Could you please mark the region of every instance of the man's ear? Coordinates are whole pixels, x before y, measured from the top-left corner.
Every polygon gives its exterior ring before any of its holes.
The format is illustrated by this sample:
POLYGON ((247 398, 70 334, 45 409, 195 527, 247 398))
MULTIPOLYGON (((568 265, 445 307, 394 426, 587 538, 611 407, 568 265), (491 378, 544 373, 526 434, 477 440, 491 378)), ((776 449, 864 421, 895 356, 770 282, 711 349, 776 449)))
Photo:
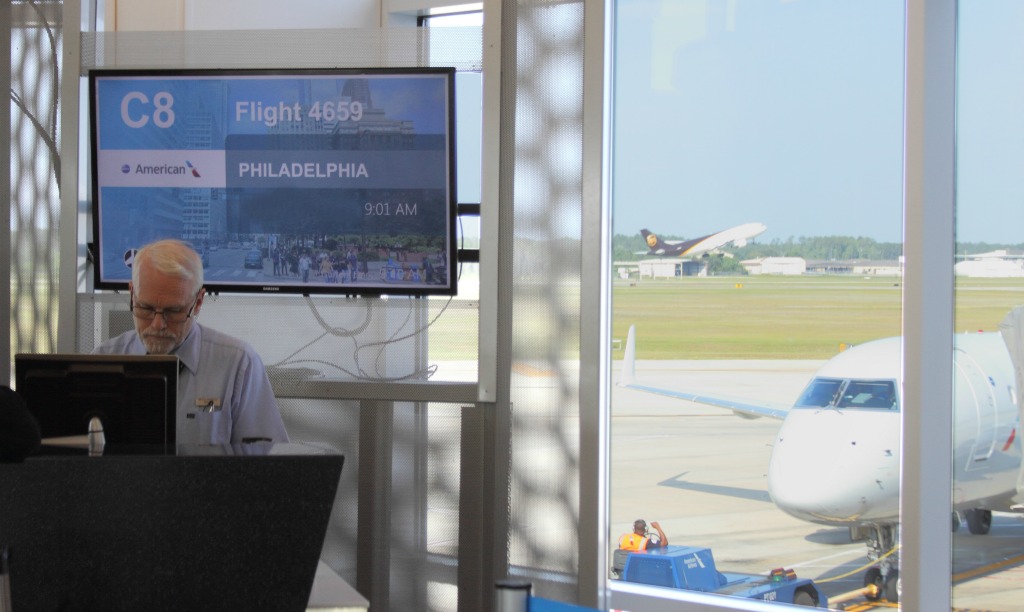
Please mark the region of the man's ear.
POLYGON ((201 309, 206 294, 205 287, 201 287, 199 291, 199 295, 196 301, 194 310, 193 311, 193 316, 198 315, 201 309))

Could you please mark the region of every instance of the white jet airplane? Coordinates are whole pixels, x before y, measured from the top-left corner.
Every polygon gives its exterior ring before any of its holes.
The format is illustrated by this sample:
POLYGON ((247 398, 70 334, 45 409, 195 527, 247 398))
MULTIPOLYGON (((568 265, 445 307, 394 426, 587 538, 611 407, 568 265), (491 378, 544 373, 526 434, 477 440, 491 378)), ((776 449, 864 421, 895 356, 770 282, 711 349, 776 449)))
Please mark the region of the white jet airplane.
POLYGON ((714 253, 719 253, 721 248, 730 244, 737 247, 744 247, 749 240, 763 233, 767 228, 764 224, 754 222, 733 227, 726 230, 686 241, 666 241, 645 229, 641 229, 641 234, 649 248, 647 252, 639 253, 654 256, 692 257, 703 256, 714 253))
MULTIPOLYGON (((902 367, 900 337, 887 338, 852 347, 829 360, 818 371, 791 407, 716 397, 647 386, 635 381, 635 329, 629 329, 620 386, 732 410, 744 418, 770 417, 783 420, 773 443, 767 480, 768 492, 775 505, 794 517, 817 524, 849 527, 852 540, 867 540, 869 559, 876 563, 865 574, 864 585, 875 584, 890 602, 898 601, 898 543, 902 367)), ((962 512, 972 535, 989 533, 993 511, 1008 511, 1014 505, 1021 462, 1021 444, 1017 435, 1019 420, 1014 366, 1001 333, 975 333, 955 336, 953 530, 959 529, 962 512)))

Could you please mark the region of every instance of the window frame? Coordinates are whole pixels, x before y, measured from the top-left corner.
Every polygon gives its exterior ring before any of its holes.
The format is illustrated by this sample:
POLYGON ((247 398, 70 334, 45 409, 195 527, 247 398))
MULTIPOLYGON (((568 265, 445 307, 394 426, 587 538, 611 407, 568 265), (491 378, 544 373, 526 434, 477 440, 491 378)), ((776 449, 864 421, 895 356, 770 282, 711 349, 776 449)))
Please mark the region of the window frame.
MULTIPOLYGON (((949 609, 951 605, 952 535, 949 528, 951 505, 952 366, 954 223, 956 0, 905 0, 904 161, 904 238, 905 266, 903 308, 904 387, 901 474, 901 606, 907 609, 949 609), (917 406, 930 405, 927 421, 917 406), (946 486, 926 486, 937 481, 946 486)), ((660 611, 776 610, 775 604, 689 592, 674 592, 613 581, 606 577, 609 494, 607 489, 610 368, 610 306, 611 280, 608 257, 611 241, 609 190, 611 171, 609 164, 610 136, 602 144, 600 189, 591 193, 585 169, 584 194, 601 193, 601 220, 584 219, 584 240, 588 237, 589 222, 599 226, 601 265, 598 362, 601 423, 590 426, 601 441, 595 458, 606 463, 593 467, 585 459, 581 464, 581 479, 595 478, 602 496, 590 515, 598 525, 595 551, 581 545, 581 592, 585 592, 586 570, 595 571, 599 585, 598 607, 660 611), (585 550, 594 553, 599 567, 584 568, 585 550)), ((593 88, 587 88, 587 104, 601 109, 602 124, 608 135, 612 85, 610 51, 614 0, 608 0, 603 6, 604 28, 589 24, 586 33, 609 38, 602 42, 603 53, 587 51, 589 60, 603 59, 601 102, 595 101, 593 88)), ((581 494, 581 534, 586 521, 586 496, 581 494)), ((581 440, 582 451, 587 449, 587 440, 581 440)), ((581 433, 588 433, 581 418, 581 433)))

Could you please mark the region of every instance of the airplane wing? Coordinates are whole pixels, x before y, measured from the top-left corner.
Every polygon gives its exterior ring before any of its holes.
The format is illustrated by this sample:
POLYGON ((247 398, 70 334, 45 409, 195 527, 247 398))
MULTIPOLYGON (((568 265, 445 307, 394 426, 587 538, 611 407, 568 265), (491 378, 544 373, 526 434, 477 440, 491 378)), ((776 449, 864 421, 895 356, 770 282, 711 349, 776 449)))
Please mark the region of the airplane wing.
POLYGON ((707 248, 697 248, 715 236, 709 235, 681 242, 673 243, 672 253, 677 256, 696 255, 700 254, 708 250, 707 248))
POLYGON ((627 388, 703 404, 715 407, 731 410, 739 417, 749 419, 767 417, 782 420, 791 406, 768 402, 757 402, 721 396, 711 396, 699 393, 686 392, 639 384, 635 381, 635 326, 631 326, 628 333, 623 365, 618 385, 627 388))

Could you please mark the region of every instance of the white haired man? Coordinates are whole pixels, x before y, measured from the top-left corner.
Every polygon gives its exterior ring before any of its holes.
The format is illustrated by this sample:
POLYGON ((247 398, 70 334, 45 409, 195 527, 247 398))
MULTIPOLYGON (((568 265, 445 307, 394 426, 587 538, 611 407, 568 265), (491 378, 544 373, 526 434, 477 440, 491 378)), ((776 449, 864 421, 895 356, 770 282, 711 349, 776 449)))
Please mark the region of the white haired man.
POLYGON ((288 436, 262 360, 248 343, 199 324, 196 320, 202 307, 205 294, 202 263, 198 254, 183 241, 162 240, 144 246, 135 256, 129 290, 135 328, 99 345, 93 352, 104 354, 174 354, 180 359, 176 426, 177 444, 227 444, 256 441, 288 442, 288 436))

